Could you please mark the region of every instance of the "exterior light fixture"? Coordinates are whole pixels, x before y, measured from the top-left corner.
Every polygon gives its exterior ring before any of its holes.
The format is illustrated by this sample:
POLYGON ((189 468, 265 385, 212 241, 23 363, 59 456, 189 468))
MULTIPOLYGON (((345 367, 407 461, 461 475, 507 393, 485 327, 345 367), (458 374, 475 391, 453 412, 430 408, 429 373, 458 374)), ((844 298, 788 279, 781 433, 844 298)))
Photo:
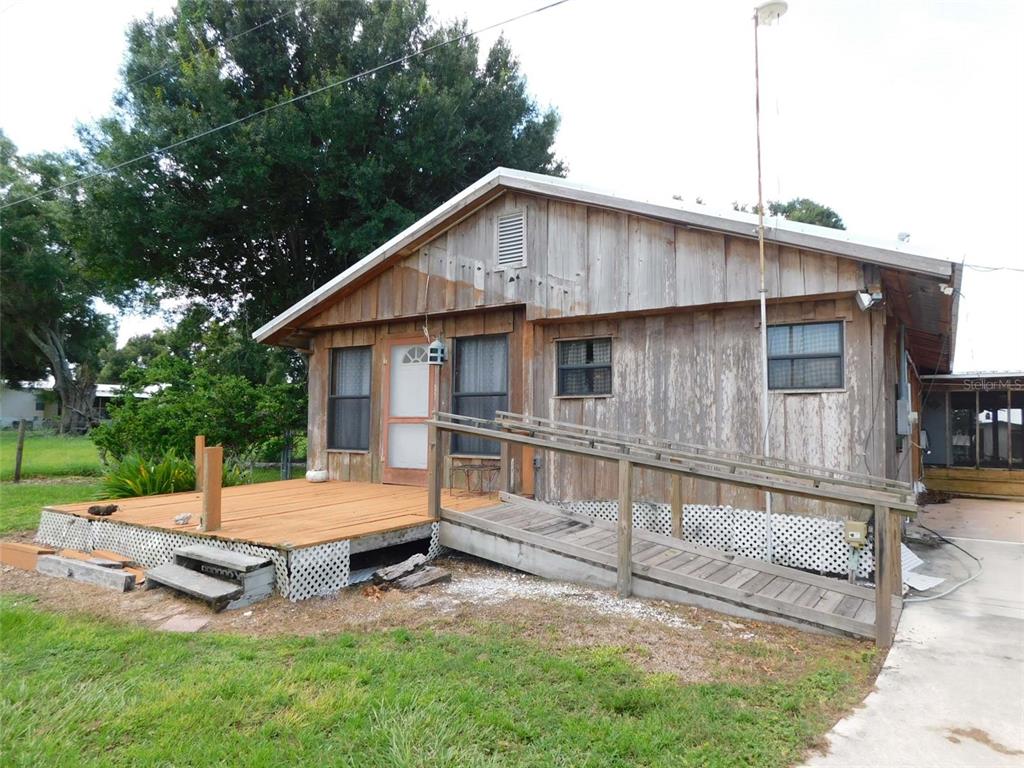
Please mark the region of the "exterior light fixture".
POLYGON ((427 363, 431 365, 442 365, 447 359, 447 351, 446 344, 439 338, 431 342, 428 347, 427 363))
POLYGON ((867 311, 883 301, 883 295, 880 291, 870 292, 858 292, 856 296, 857 304, 862 311, 867 311))

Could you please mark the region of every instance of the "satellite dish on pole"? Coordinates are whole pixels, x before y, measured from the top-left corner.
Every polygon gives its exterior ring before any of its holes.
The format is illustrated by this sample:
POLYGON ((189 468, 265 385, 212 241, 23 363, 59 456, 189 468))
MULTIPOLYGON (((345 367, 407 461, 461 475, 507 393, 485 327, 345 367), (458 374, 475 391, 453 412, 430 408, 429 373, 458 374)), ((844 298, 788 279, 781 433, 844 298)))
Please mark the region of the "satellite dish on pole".
POLYGON ((772 0, 755 7, 755 14, 758 26, 767 26, 772 24, 785 14, 789 5, 781 0, 772 0))

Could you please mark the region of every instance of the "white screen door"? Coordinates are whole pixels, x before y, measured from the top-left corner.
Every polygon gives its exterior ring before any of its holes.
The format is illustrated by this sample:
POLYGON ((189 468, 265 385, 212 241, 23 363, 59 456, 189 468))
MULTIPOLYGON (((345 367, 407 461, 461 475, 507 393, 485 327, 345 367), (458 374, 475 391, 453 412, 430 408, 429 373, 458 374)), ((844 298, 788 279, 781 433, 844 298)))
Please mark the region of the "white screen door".
POLYGON ((387 395, 387 408, 385 416, 385 431, 386 439, 383 478, 385 482, 404 484, 425 484, 427 461, 427 427, 424 422, 430 416, 431 388, 431 367, 427 362, 427 345, 423 343, 392 343, 388 356, 387 395))

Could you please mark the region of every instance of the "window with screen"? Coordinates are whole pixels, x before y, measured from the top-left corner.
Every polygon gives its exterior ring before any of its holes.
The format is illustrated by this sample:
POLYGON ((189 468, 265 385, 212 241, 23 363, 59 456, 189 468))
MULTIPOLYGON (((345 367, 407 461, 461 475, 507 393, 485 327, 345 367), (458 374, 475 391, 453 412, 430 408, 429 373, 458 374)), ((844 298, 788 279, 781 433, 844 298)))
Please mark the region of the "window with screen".
MULTIPOLYGON (((508 343, 505 335, 460 338, 456 339, 453 379, 452 408, 455 414, 484 419, 493 419, 498 410, 506 410, 508 406, 508 343)), ((452 452, 456 453, 478 455, 500 455, 500 445, 494 441, 468 435, 453 434, 452 452)))
POLYGON ((769 389, 779 390, 834 389, 843 388, 843 322, 828 322, 769 326, 767 330, 768 352, 768 377, 769 389))
POLYGON ((558 368, 557 373, 557 396, 583 396, 608 395, 612 393, 611 338, 589 339, 557 341, 558 368))
POLYGON ((328 449, 369 451, 370 394, 372 347, 356 347, 331 350, 331 370, 328 409, 328 449))

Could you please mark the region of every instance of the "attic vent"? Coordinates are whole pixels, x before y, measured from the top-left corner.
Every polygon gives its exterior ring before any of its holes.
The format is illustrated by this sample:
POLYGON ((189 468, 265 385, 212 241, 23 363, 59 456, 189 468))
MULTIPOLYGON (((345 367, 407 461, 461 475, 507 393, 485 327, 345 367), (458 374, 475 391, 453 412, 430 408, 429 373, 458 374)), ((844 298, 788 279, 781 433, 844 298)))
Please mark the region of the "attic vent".
POLYGON ((497 262, 499 266, 517 267, 525 265, 526 258, 525 233, 526 224, 524 211, 497 216, 497 262))

